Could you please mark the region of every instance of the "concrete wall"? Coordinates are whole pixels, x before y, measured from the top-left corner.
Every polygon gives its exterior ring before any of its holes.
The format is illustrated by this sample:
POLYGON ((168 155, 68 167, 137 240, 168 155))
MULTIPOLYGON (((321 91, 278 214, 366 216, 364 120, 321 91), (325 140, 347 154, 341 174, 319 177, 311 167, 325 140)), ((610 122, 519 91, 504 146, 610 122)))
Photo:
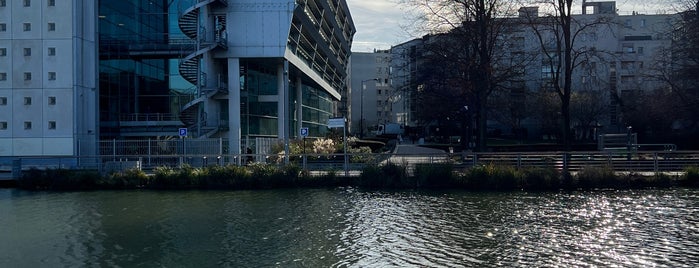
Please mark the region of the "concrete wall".
POLYGON ((227 57, 283 57, 285 51, 295 4, 293 0, 239 0, 235 1, 229 1, 227 12, 228 46, 227 57))
POLYGON ((8 98, 7 105, 0 105, 0 122, 7 122, 7 129, 0 129, 0 156, 75 155, 78 147, 77 140, 82 138, 89 137, 88 132, 92 133, 93 140, 96 141, 97 109, 96 73, 97 69, 96 44, 96 3, 87 0, 65 1, 56 1, 56 6, 47 6, 47 1, 31 1, 31 6, 25 8, 22 1, 7 1, 7 7, 0 7, 0 23, 6 23, 8 32, 0 33, 0 48, 6 48, 7 56, 0 56, 0 73, 6 73, 7 81, 0 81, 0 97, 8 98), (26 23, 30 24, 31 29, 26 30, 26 23), (49 24, 56 28, 50 30, 49 24))

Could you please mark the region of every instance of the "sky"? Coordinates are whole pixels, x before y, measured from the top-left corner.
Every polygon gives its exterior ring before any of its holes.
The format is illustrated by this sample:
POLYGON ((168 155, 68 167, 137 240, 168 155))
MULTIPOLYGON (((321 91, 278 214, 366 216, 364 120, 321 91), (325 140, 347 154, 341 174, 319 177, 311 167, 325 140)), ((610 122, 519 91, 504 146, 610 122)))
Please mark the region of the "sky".
MULTIPOLYGON (((346 0, 357 31, 355 35, 352 47, 352 51, 357 52, 370 52, 376 49, 388 49, 393 45, 402 43, 418 37, 410 34, 406 29, 410 29, 409 24, 411 21, 405 13, 408 10, 396 4, 396 0, 346 0)), ((645 14, 674 13, 679 5, 677 1, 688 1, 686 0, 616 0, 617 8, 620 14, 630 14, 632 11, 641 12, 645 14)), ((576 0, 574 3, 580 4, 583 0, 576 0)))

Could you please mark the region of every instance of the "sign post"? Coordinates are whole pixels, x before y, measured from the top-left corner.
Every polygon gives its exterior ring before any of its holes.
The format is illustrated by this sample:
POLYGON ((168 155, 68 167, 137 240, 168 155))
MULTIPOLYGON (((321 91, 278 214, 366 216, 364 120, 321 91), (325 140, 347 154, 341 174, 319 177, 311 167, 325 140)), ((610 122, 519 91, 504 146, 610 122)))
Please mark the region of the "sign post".
MULTIPOLYGON (((182 141, 183 155, 186 155, 186 148, 185 139, 188 133, 187 134, 188 130, 187 128, 179 128, 178 131, 179 136, 182 141)), ((180 164, 180 167, 182 167, 184 159, 183 160, 183 156, 180 156, 179 160, 180 164)))
POLYGON ((349 167, 347 153, 347 145, 346 126, 345 128, 346 123, 346 119, 343 117, 339 117, 337 118, 329 118, 328 123, 328 128, 343 128, 343 148, 344 164, 343 162, 345 172, 345 176, 349 176, 349 167))
POLYGON ((306 144, 305 140, 308 135, 308 129, 307 127, 303 127, 301 128, 300 129, 300 135, 303 139, 303 148, 302 167, 305 172, 306 169, 306 144))

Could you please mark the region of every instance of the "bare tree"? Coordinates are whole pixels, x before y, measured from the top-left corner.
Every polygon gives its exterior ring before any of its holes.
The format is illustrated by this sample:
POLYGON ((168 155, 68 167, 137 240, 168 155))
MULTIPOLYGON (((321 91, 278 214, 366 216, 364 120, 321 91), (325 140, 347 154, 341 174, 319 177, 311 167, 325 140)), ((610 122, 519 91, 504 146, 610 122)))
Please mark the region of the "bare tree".
MULTIPOLYGON (((462 126, 475 126, 476 150, 484 150, 486 143, 488 108, 488 98, 494 91, 502 88, 505 81, 518 73, 505 64, 498 65, 498 45, 509 21, 504 19, 512 10, 512 2, 500 0, 441 0, 437 1, 417 0, 399 0, 403 3, 422 11, 422 16, 416 17, 423 32, 430 32, 425 43, 425 59, 427 68, 422 70, 422 80, 424 84, 422 97, 422 105, 431 107, 422 115, 438 119, 448 117, 456 117, 462 119, 462 126)), ((470 135, 466 132, 462 132, 462 142, 466 141, 470 135)))
POLYGON ((699 75, 699 31, 699 2, 685 1, 677 4, 676 8, 681 8, 671 33, 663 32, 662 34, 672 34, 672 45, 661 50, 653 60, 653 64, 646 75, 650 79, 661 81, 663 86, 659 87, 653 92, 649 92, 640 97, 632 98, 623 102, 623 109, 625 117, 636 126, 644 130, 638 133, 648 140, 659 142, 666 142, 670 141, 684 145, 699 146, 695 136, 699 133, 699 75))
POLYGON ((608 113, 608 106, 604 101, 605 96, 593 91, 580 91, 578 92, 574 92, 571 97, 571 116, 572 124, 574 127, 576 138, 583 140, 594 140, 595 129, 597 129, 602 121, 602 117, 608 113))
POLYGON ((613 22, 610 15, 600 14, 593 16, 573 16, 573 0, 534 0, 529 3, 540 5, 544 11, 549 11, 542 18, 536 14, 526 13, 529 25, 539 41, 543 62, 546 62, 549 72, 548 85, 543 88, 548 88, 557 94, 560 98, 561 132, 561 140, 566 150, 569 150, 572 141, 571 128, 571 115, 570 110, 573 87, 572 79, 575 69, 595 54, 601 53, 594 48, 576 45, 578 41, 585 37, 587 33, 601 26, 610 26, 613 22))

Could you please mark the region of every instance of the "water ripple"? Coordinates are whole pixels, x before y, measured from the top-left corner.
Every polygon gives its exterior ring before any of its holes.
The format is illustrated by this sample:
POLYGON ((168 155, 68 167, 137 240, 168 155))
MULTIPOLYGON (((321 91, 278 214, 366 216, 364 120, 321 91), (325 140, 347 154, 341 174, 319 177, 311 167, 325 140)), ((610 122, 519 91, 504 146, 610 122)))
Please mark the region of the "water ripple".
POLYGON ((0 234, 0 267, 95 266, 202 266, 239 267, 546 267, 698 267, 699 258, 699 191, 679 189, 634 191, 606 191, 563 193, 502 193, 436 192, 368 192, 350 188, 340 188, 332 190, 213 191, 158 192, 140 191, 118 192, 39 193, 0 189, 0 234))

